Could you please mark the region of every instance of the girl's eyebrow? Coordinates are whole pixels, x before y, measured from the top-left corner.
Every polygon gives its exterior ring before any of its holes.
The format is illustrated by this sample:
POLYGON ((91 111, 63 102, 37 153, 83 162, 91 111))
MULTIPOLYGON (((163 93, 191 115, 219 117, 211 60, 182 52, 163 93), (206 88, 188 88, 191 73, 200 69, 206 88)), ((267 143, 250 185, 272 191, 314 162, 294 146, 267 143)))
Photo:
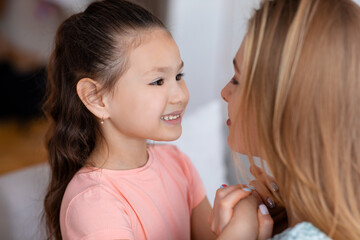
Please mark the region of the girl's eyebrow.
POLYGON ((184 67, 184 62, 182 60, 181 63, 179 66, 178 70, 179 70, 184 67))
MULTIPOLYGON (((154 72, 162 72, 164 73, 169 71, 173 68, 169 67, 158 67, 154 68, 147 72, 147 73, 154 72)), ((184 67, 184 63, 182 60, 181 63, 178 68, 178 70, 179 70, 184 67)))
POLYGON ((234 68, 237 73, 240 73, 240 71, 238 67, 236 59, 234 57, 233 62, 234 68))

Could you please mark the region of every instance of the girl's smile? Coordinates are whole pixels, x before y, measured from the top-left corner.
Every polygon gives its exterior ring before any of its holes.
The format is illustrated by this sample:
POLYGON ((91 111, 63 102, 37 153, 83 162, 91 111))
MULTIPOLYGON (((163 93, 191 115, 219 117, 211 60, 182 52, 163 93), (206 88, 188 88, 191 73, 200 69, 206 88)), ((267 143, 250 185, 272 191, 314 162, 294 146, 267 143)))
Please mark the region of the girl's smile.
POLYGON ((181 124, 182 117, 183 113, 183 111, 177 111, 167 114, 161 116, 160 119, 164 121, 164 122, 168 124, 175 125, 181 124))
POLYGON ((129 66, 127 70, 120 78, 117 83, 114 93, 108 96, 106 102, 108 109, 109 123, 107 132, 112 135, 116 132, 120 135, 126 138, 147 139, 158 141, 169 141, 176 140, 182 133, 181 121, 189 99, 189 94, 183 76, 183 62, 176 44, 168 32, 160 29, 153 29, 143 33, 140 37, 140 45, 130 50, 128 62, 129 66))

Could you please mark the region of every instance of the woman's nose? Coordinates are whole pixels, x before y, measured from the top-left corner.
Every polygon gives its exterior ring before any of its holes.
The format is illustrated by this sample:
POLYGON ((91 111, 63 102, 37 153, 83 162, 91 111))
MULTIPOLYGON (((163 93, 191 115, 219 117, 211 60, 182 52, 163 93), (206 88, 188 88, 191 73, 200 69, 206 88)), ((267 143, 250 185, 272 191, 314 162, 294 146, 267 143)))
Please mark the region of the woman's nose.
POLYGON ((222 89, 221 94, 221 95, 225 102, 228 102, 229 100, 230 92, 229 83, 222 89))

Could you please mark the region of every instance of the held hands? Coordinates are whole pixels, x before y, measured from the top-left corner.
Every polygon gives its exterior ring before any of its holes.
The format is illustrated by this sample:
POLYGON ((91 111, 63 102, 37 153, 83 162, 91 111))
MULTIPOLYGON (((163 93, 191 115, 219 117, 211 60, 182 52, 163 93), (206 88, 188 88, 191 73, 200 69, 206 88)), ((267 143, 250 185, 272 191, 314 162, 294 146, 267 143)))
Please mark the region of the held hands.
POLYGON ((252 165, 250 170, 257 180, 251 182, 249 186, 257 191, 252 191, 245 185, 236 185, 218 189, 214 202, 214 206, 209 219, 211 230, 221 239, 265 239, 269 238, 273 235, 283 231, 288 225, 286 212, 284 207, 274 199, 273 193, 279 191, 274 179, 263 172, 261 168, 252 165), (270 211, 269 216, 266 206, 262 203, 265 203, 270 211))
POLYGON ((260 203, 258 197, 254 196, 251 189, 244 187, 246 185, 235 185, 217 189, 216 195, 213 209, 209 218, 209 222, 211 229, 218 237, 218 239, 225 239, 229 240, 234 239, 257 239, 261 240, 270 238, 272 233, 273 221, 265 205, 260 203))

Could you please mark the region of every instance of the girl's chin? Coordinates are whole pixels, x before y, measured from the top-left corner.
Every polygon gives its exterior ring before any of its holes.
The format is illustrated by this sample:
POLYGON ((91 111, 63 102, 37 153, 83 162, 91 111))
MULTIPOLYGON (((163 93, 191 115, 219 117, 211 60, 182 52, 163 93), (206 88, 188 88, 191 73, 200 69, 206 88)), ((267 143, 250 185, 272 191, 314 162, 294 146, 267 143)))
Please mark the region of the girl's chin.
POLYGON ((180 138, 181 136, 181 132, 182 134, 181 130, 179 133, 169 134, 167 134, 166 136, 162 136, 157 138, 150 139, 152 140, 157 141, 162 141, 167 142, 174 141, 180 138))

